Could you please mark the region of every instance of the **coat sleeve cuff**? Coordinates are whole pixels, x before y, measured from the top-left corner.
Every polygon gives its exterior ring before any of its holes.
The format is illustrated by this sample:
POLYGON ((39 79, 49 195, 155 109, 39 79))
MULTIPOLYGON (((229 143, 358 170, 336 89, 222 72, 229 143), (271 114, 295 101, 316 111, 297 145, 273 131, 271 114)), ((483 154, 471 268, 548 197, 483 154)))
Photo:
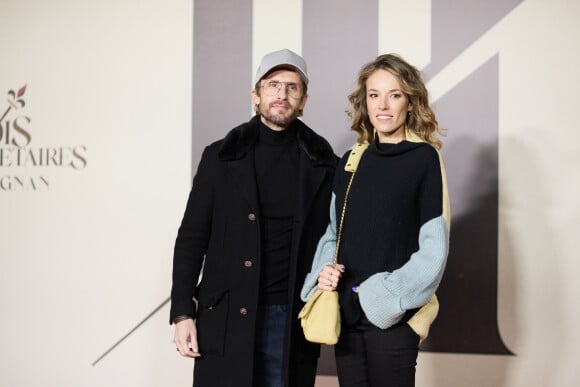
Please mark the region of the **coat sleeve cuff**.
POLYGON ((173 318, 173 324, 176 324, 180 322, 185 320, 192 319, 193 321, 193 317, 188 315, 180 315, 173 318))

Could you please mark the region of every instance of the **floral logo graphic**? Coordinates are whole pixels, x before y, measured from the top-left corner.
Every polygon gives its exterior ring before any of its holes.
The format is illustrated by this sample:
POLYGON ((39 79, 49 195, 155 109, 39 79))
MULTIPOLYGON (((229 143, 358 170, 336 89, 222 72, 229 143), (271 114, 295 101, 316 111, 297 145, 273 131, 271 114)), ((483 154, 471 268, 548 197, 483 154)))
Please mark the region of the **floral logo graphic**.
POLYGON ((33 138, 31 127, 32 118, 25 111, 26 103, 24 97, 28 85, 26 84, 15 91, 11 89, 7 94, 7 106, 0 117, 0 191, 48 191, 51 186, 51 180, 48 171, 56 167, 69 167, 75 170, 83 170, 87 165, 86 146, 82 145, 68 146, 45 146, 35 147, 31 146, 33 138))

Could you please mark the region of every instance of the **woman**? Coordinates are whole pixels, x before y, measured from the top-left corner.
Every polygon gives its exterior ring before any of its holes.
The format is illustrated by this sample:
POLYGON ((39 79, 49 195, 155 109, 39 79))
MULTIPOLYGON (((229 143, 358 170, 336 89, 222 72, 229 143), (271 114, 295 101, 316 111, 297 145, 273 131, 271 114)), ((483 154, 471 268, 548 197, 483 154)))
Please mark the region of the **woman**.
POLYGON ((351 173, 344 169, 350 151, 343 156, 335 174, 330 214, 331 221, 318 246, 311 272, 307 275, 301 296, 305 302, 317 287, 323 290, 337 290, 340 296, 342 329, 335 351, 339 381, 342 387, 359 386, 414 386, 415 370, 419 341, 425 336, 436 313, 437 304, 429 303, 442 277, 448 252, 449 211, 444 168, 439 153, 441 142, 435 137, 441 130, 429 105, 427 91, 418 70, 396 55, 389 54, 380 56, 360 70, 356 91, 349 95, 350 107, 348 114, 352 121, 351 129, 358 133, 357 143, 370 143, 361 159, 349 192, 343 222, 337 266, 331 267, 337 239, 337 219, 341 219, 342 207, 351 173))

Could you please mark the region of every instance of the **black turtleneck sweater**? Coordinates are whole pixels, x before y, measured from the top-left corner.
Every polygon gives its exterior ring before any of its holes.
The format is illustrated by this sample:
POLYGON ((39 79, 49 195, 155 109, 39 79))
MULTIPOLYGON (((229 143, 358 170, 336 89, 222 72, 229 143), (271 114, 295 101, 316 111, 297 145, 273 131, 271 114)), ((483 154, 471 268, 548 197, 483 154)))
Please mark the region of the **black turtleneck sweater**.
POLYGON ((288 279, 293 219, 295 207, 298 172, 299 152, 296 127, 292 125, 283 131, 275 131, 260 122, 258 141, 254 148, 256 176, 261 213, 262 248, 261 271, 260 298, 261 304, 288 304, 288 279))
MULTIPOLYGON (((421 227, 434 218, 442 216, 443 208, 443 196, 441 168, 437 151, 430 145, 424 142, 402 141, 396 144, 372 142, 363 155, 354 178, 349 194, 341 239, 338 262, 344 264, 347 268, 339 284, 338 292, 341 298, 341 310, 344 325, 352 325, 359 319, 361 311, 356 294, 351 289, 353 285, 359 285, 376 273, 392 272, 406 264, 419 247, 419 234, 421 227)), ((343 170, 348 154, 347 153, 337 168, 333 189, 336 195, 336 219, 340 219, 346 189, 351 173, 343 170)))

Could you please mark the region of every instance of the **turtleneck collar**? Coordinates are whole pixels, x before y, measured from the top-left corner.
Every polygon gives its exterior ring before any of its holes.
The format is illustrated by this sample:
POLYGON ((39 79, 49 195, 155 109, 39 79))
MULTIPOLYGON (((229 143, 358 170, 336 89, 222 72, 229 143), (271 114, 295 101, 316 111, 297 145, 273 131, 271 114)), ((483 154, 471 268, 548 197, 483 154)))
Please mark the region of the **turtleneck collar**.
POLYGON ((273 130, 266 125, 260 120, 259 123, 259 141, 269 144, 276 145, 286 144, 297 140, 297 129, 296 120, 291 123, 287 128, 281 131, 277 131, 273 130))
POLYGON ((403 140, 398 143, 382 143, 378 142, 378 139, 375 135, 375 139, 372 143, 369 148, 380 155, 385 156, 390 156, 402 154, 419 147, 425 146, 430 144, 423 142, 412 142, 407 140, 403 140))

